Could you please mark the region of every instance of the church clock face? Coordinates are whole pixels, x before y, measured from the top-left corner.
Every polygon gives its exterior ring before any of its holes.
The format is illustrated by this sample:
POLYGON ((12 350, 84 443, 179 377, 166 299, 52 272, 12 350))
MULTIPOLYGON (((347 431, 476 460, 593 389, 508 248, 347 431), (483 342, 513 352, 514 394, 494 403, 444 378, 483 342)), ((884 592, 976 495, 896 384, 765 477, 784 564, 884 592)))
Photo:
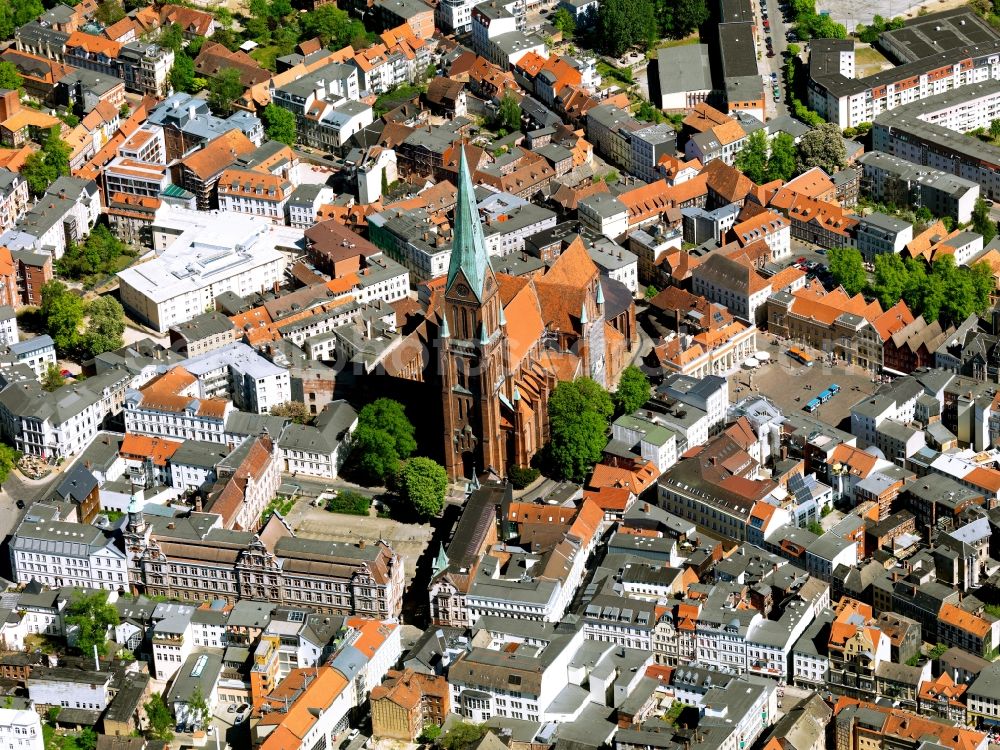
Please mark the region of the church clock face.
POLYGON ((456 287, 456 291, 458 295, 463 296, 463 297, 468 295, 470 290, 465 284, 458 284, 456 287))

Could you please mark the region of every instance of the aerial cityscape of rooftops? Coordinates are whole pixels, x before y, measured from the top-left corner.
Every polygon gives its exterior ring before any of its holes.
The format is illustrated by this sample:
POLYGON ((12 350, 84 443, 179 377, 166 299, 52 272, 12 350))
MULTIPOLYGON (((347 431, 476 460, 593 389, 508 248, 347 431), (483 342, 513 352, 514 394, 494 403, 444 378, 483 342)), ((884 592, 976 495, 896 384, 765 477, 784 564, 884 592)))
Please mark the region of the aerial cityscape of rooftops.
POLYGON ((243 0, 0 0, 0 667, 0 750, 1000 750, 1000 0, 243 0))

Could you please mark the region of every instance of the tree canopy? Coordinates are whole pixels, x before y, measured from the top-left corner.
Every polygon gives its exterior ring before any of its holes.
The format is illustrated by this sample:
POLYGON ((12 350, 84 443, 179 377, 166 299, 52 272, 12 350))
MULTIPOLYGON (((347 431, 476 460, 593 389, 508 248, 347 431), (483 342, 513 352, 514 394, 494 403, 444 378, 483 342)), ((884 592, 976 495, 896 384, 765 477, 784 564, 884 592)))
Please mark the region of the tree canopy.
POLYGON ((368 34, 362 22, 352 18, 344 11, 338 8, 333 4, 324 4, 302 15, 300 20, 300 24, 304 37, 318 37, 322 44, 333 49, 339 49, 351 44, 359 47, 367 41, 368 34))
POLYGON ((956 267, 953 255, 943 255, 929 268, 920 260, 909 258, 904 261, 896 254, 886 253, 875 257, 872 290, 883 306, 887 308, 902 299, 915 315, 922 315, 926 321, 940 319, 946 324, 959 324, 972 314, 982 314, 989 308, 991 294, 995 285, 991 269, 987 263, 977 263, 970 267, 956 267))
POLYGON ((432 459, 423 457, 415 457, 408 460, 401 473, 400 486, 402 494, 421 518, 433 518, 440 513, 444 505, 448 482, 447 474, 444 468, 432 459))
POLYGON ((119 624, 118 610, 108 601, 108 592, 99 591, 91 594, 82 594, 73 599, 66 607, 64 621, 71 628, 77 628, 75 646, 86 655, 90 655, 95 647, 100 655, 106 655, 108 650, 107 637, 108 628, 119 624))
POLYGON ((698 29, 709 17, 709 10, 705 0, 656 0, 656 17, 662 36, 678 39, 686 37, 692 32, 698 29))
POLYGON ((867 287, 867 278, 861 253, 855 248, 833 248, 828 252, 829 268, 831 274, 836 283, 844 287, 845 292, 853 296, 867 287))
POLYGON ((453 723, 450 729, 439 738, 438 744, 445 750, 471 750, 482 738, 486 733, 486 726, 479 724, 475 724, 463 721, 453 723))
POLYGON ((361 480, 373 484, 384 484, 393 479, 398 471, 400 462, 412 455, 417 446, 414 436, 414 427, 406 416, 404 407, 399 402, 386 398, 380 398, 362 408, 359 414, 357 427, 351 440, 352 469, 358 473, 361 480))
POLYGON ((630 414, 643 406, 650 397, 650 381, 638 366, 630 365, 622 371, 617 388, 612 397, 617 414, 630 414))
POLYGON ((182 51, 175 54, 174 63, 170 72, 170 84, 177 91, 192 93, 196 93, 200 88, 196 86, 196 81, 201 82, 205 79, 196 78, 196 72, 193 59, 182 51))
POLYGON ((830 174, 839 170, 845 165, 847 156, 841 132, 837 125, 830 123, 824 123, 811 130, 802 137, 799 143, 799 169, 803 171, 815 167, 820 167, 830 174))
POLYGON ((72 351, 80 341, 80 328, 84 315, 84 303, 80 297, 69 290, 63 282, 56 280, 51 280, 43 285, 41 292, 42 298, 41 313, 46 329, 60 352, 72 351))
POLYGON ((559 7, 552 19, 553 26, 561 32, 565 38, 570 38, 576 32, 576 22, 574 16, 565 8, 559 7))
POLYGON ((990 217, 990 209, 983 198, 978 198, 974 206, 972 214, 972 227, 975 232, 982 235, 984 244, 989 243, 997 234, 997 223, 990 217))
POLYGON ((306 424, 310 422, 312 418, 307 407, 303 402, 295 401, 288 401, 270 408, 270 414, 274 416, 286 417, 296 424, 306 424))
POLYGON ((646 50, 656 38, 657 31, 656 14, 652 0, 604 0, 600 5, 598 12, 598 43, 603 51, 616 57, 620 56, 631 47, 637 46, 646 50))
POLYGON ((23 79, 18 70, 13 64, 7 61, 0 61, 0 88, 7 89, 21 89, 23 86, 23 79))
POLYGON ((504 129, 509 133, 519 131, 521 126, 522 111, 518 99, 510 92, 506 92, 501 99, 499 105, 497 115, 497 122, 498 126, 504 129))
POLYGON ((82 244, 73 243, 68 246, 65 253, 55 264, 60 275, 68 279, 79 280, 101 274, 109 274, 117 272, 121 268, 120 264, 123 256, 134 257, 135 251, 116 237, 105 224, 97 224, 82 244))
POLYGON ((87 356, 93 357, 105 352, 121 348, 124 344, 125 317, 122 305, 113 296, 105 295, 99 297, 91 302, 86 307, 88 322, 86 329, 81 341, 82 349, 87 356))
POLYGON ((262 116, 268 138, 291 146, 295 144, 297 136, 296 119, 293 113, 270 102, 263 111, 262 116))
POLYGON ((217 76, 208 82, 209 94, 209 104, 216 113, 223 115, 229 114, 232 110, 233 104, 243 93, 245 89, 241 81, 239 69, 234 68, 224 68, 217 76))
POLYGON ((173 739, 173 731, 174 722, 172 714, 161 693, 153 693, 144 706, 149 724, 147 735, 152 739, 170 743, 173 739))
POLYGON ((770 143, 770 153, 767 164, 767 172, 766 179, 770 181, 775 180, 788 181, 795 175, 797 163, 796 156, 796 145, 792 135, 784 132, 779 132, 770 143))
POLYGON ((768 149, 768 141, 767 134, 763 128, 751 133, 746 139, 743 147, 736 155, 735 166, 757 184, 765 182, 767 173, 768 149))
POLYGON ((42 195, 52 182, 61 177, 69 174, 69 164, 70 148, 60 137, 60 126, 55 126, 50 131, 41 149, 29 155, 22 166, 20 172, 27 182, 30 191, 35 195, 42 195))
POLYGON ((549 401, 550 437, 549 453, 553 471, 561 477, 575 481, 582 481, 595 463, 600 460, 607 441, 608 421, 614 412, 614 406, 608 393, 597 383, 589 378, 578 378, 577 380, 560 382, 553 391, 549 401))

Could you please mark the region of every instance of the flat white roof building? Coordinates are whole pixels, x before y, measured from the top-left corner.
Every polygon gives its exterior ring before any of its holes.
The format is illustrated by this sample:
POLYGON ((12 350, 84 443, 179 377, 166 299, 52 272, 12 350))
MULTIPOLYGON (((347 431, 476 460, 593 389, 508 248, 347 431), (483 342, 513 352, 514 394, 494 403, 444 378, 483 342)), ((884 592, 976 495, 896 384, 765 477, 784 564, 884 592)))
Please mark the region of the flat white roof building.
POLYGON ((166 205, 158 213, 152 228, 154 249, 161 254, 157 258, 119 273, 122 304, 135 316, 163 334, 172 326, 185 322, 213 307, 216 296, 228 290, 240 296, 268 289, 281 280, 287 259, 286 253, 300 252, 303 241, 302 229, 272 225, 268 219, 221 211, 203 212, 166 205))

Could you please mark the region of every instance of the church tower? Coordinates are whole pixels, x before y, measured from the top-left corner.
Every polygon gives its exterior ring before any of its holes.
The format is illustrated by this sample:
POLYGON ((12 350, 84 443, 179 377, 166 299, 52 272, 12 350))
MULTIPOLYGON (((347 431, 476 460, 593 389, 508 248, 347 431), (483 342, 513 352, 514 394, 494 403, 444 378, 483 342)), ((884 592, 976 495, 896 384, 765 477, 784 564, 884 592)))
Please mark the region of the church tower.
POLYGON ((502 475, 506 473, 505 446, 500 417, 501 393, 506 377, 504 358, 506 329, 498 285, 487 254, 483 231, 464 147, 460 159, 458 193, 453 232, 453 243, 444 296, 439 333, 439 370, 442 387, 445 467, 451 479, 469 478, 491 468, 502 475))

